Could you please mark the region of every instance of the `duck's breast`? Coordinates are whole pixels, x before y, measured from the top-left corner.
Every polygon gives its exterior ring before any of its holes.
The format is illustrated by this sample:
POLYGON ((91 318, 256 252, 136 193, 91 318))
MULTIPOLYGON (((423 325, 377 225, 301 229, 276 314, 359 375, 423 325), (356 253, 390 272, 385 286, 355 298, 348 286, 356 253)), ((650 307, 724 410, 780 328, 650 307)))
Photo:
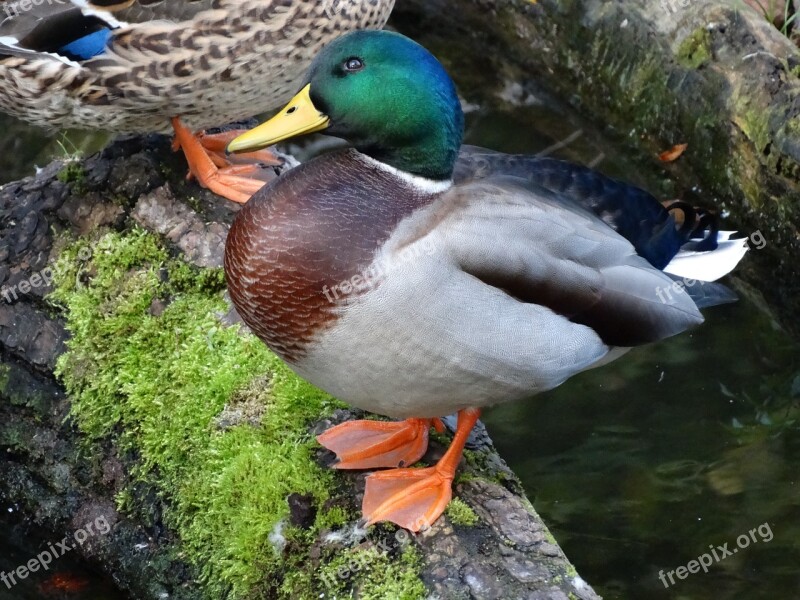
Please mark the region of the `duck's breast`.
POLYGON ((368 270, 337 283, 336 296, 330 299, 337 317, 294 366, 301 375, 345 401, 368 410, 396 417, 443 415, 468 406, 481 406, 528 397, 556 386, 574 374, 621 354, 610 350, 647 343, 673 335, 703 320, 687 294, 676 296, 672 303, 661 302, 658 291, 671 286, 672 281, 636 254, 631 244, 594 216, 580 209, 553 202, 547 191, 489 182, 460 186, 407 216, 382 247, 368 270))
MULTIPOLYGON (((469 406, 483 406, 525 398, 557 386, 574 373, 589 367, 605 356, 609 348, 590 327, 572 322, 547 307, 520 300, 464 271, 453 246, 453 238, 461 235, 444 214, 450 209, 434 205, 409 216, 385 244, 367 269, 336 284, 329 299, 337 317, 293 367, 300 375, 344 401, 370 411, 394 417, 441 416, 469 406)), ((507 245, 510 241, 499 237, 488 242, 507 245)))

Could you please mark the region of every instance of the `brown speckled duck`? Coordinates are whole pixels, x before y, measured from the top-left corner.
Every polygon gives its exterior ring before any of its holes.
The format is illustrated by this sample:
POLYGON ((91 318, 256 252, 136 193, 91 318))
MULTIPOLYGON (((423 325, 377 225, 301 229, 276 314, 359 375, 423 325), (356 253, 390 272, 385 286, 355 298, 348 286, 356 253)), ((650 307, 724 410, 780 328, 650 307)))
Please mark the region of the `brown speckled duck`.
POLYGON ((319 436, 319 441, 338 455, 338 469, 388 469, 368 475, 362 509, 368 522, 387 520, 417 532, 439 517, 451 498, 451 485, 466 440, 483 407, 527 398, 557 386, 576 373, 605 364, 636 346, 667 338, 703 322, 699 308, 732 300, 732 294, 718 284, 677 285, 674 277, 711 280, 732 269, 744 253, 745 243, 720 236, 707 217, 677 225, 675 215, 644 191, 609 179, 587 168, 545 158, 510 156, 476 148, 461 148, 463 116, 453 83, 435 57, 407 38, 390 32, 355 32, 328 45, 314 61, 297 96, 273 119, 230 143, 231 151, 251 151, 309 131, 323 131, 349 140, 354 147, 326 154, 286 173, 257 193, 237 214, 226 245, 225 268, 232 300, 247 325, 301 376, 355 407, 404 420, 397 422, 358 421, 341 424, 319 436), (447 452, 434 467, 410 468, 426 450, 430 425, 456 411, 459 415, 457 432, 447 452))
POLYGON ((192 130, 222 125, 281 107, 295 93, 305 68, 324 45, 348 30, 383 27, 395 0, 60 0, 56 1, 0 0, 0 110, 45 128, 101 129, 116 132, 166 132, 172 122, 177 146, 183 147, 192 173, 202 185, 234 201, 245 202, 264 182, 247 176, 258 170, 258 163, 274 164, 274 157, 266 151, 249 156, 255 164, 231 165, 224 156, 225 145, 241 131, 212 136, 192 135, 192 130))

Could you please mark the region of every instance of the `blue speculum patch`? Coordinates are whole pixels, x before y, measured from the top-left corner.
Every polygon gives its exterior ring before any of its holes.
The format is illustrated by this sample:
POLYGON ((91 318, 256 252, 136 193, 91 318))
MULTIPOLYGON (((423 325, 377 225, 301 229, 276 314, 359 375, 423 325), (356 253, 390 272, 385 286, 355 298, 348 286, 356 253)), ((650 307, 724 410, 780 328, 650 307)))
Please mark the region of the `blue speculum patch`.
POLYGON ((57 52, 74 60, 86 60, 103 53, 106 49, 107 43, 112 33, 111 29, 104 28, 96 31, 77 39, 62 47, 57 52))

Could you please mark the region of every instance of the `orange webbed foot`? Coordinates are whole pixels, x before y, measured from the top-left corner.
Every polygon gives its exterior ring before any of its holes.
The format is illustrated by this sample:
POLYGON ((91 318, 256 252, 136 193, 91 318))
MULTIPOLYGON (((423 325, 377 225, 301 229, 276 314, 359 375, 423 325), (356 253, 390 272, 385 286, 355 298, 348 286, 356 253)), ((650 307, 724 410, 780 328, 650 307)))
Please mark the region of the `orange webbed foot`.
POLYGON ((480 411, 476 409, 467 409, 459 412, 458 426, 455 437, 442 459, 433 467, 418 469, 395 469, 370 474, 367 478, 365 493, 362 505, 363 514, 368 524, 384 521, 389 521, 414 532, 429 528, 446 508, 452 497, 452 482, 466 442, 472 429, 479 417, 480 411))
POLYGON ((320 444, 337 455, 337 462, 334 466, 338 469, 363 469, 406 466, 417 462, 427 450, 429 429, 432 425, 438 428, 443 427, 438 419, 409 419, 399 422, 389 422, 364 420, 345 422, 330 429, 316 437, 320 444))
POLYGON ((211 134, 204 132, 199 132, 196 137, 205 150, 210 154, 215 163, 225 162, 217 166, 226 166, 232 164, 250 163, 261 167, 280 166, 284 164, 284 160, 268 149, 234 154, 229 154, 225 151, 230 142, 249 130, 243 129, 237 129, 211 134))
POLYGON ((215 193, 237 203, 246 203, 250 197, 264 186, 266 182, 251 176, 257 174, 265 164, 282 164, 275 156, 266 151, 258 151, 248 158, 259 160, 261 164, 235 165, 227 159, 220 148, 224 149, 225 140, 232 135, 242 132, 226 132, 222 134, 204 135, 206 134, 195 135, 177 117, 172 119, 172 124, 175 134, 174 149, 182 149, 189 165, 190 175, 195 177, 200 184, 215 193))
POLYGON ((429 528, 446 508, 452 497, 452 483, 454 474, 438 469, 438 465, 434 467, 414 469, 409 468, 395 469, 373 473, 367 477, 365 493, 361 510, 368 525, 382 521, 388 521, 414 532, 429 528))

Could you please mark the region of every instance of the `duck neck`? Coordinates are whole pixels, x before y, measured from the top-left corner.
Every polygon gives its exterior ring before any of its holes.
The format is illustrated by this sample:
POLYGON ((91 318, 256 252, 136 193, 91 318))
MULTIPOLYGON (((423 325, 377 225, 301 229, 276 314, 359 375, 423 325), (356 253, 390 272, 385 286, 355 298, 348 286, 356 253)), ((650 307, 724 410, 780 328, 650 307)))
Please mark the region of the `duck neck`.
POLYGON ((453 170, 460 146, 460 138, 449 136, 444 132, 438 132, 414 145, 405 144, 394 146, 383 143, 362 143, 355 146, 362 153, 381 163, 394 168, 401 172, 433 181, 449 181, 452 177, 453 170))
POLYGON ((396 179, 409 186, 419 193, 426 195, 436 195, 444 192, 451 188, 453 184, 451 175, 443 179, 433 179, 403 170, 360 151, 359 156, 368 164, 389 174, 396 179))
MULTIPOLYGON (((410 108, 393 116, 380 115, 381 122, 371 128, 361 128, 357 131, 349 130, 345 136, 359 152, 379 162, 406 174, 437 182, 450 182, 463 139, 464 125, 463 114, 453 87, 447 98, 433 100, 427 95, 410 108)), ((371 122, 376 122, 379 117, 374 117, 371 122)))

